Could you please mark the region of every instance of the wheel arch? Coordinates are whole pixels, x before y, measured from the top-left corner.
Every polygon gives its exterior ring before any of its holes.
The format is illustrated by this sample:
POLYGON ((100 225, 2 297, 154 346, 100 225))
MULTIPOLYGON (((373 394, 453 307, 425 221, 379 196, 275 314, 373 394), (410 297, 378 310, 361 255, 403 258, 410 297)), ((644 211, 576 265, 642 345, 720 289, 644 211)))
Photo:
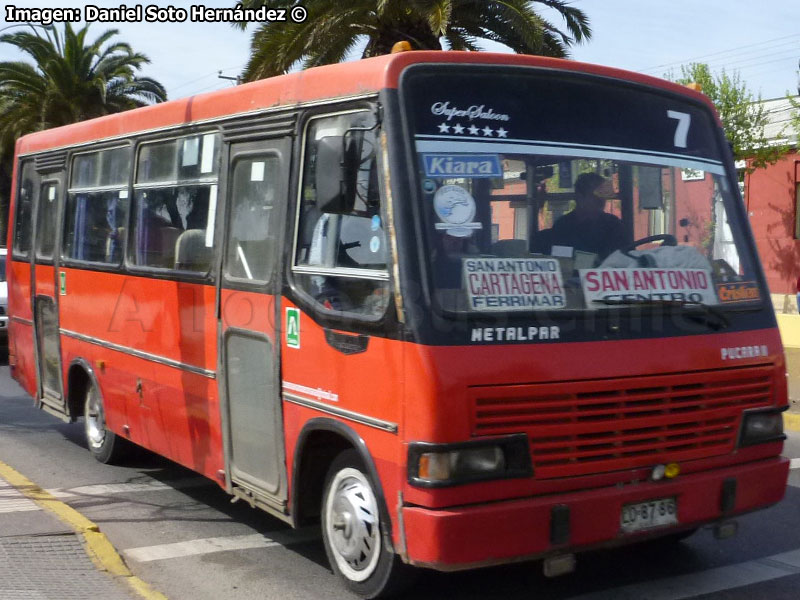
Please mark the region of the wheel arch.
POLYGON ((292 473, 290 505, 294 523, 298 526, 310 518, 316 515, 321 503, 326 474, 335 457, 344 450, 352 449, 356 451, 375 487, 375 492, 381 519, 385 524, 388 537, 388 544, 392 544, 392 523, 387 506, 381 481, 374 462, 365 442, 357 432, 347 425, 336 420, 319 416, 308 421, 301 430, 294 448, 292 473), (314 461, 315 457, 324 459, 314 461))
POLYGON ((90 363, 85 358, 75 358, 70 363, 67 374, 67 408, 69 417, 72 422, 76 421, 78 417, 83 416, 85 395, 86 391, 90 385, 94 385, 98 394, 102 395, 98 380, 90 363))

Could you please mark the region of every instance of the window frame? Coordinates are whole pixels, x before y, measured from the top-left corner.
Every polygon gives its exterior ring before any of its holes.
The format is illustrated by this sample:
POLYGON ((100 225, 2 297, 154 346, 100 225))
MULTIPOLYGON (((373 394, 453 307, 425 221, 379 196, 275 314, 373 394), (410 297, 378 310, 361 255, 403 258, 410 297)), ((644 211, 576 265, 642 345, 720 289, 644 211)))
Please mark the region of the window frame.
POLYGON ((71 152, 67 159, 69 168, 65 171, 65 180, 64 201, 60 212, 58 257, 60 265, 99 270, 107 270, 118 271, 124 263, 126 244, 129 231, 126 231, 126 240, 123 240, 120 258, 117 262, 93 261, 74 258, 66 255, 65 240, 66 242, 67 213, 70 194, 83 192, 87 193, 98 192, 118 192, 127 191, 129 200, 126 215, 124 215, 123 222, 128 223, 130 215, 131 183, 133 172, 133 156, 129 154, 129 168, 127 180, 124 184, 109 186, 79 187, 74 188, 70 187, 76 157, 124 148, 134 152, 135 145, 133 139, 117 140, 111 144, 95 146, 75 152, 71 152))
MULTIPOLYGON (((342 320, 379 325, 386 320, 393 306, 395 285, 391 276, 395 259, 390 240, 391 233, 386 229, 387 245, 387 258, 385 270, 346 268, 338 268, 297 265, 298 245, 300 237, 300 221, 303 204, 303 194, 309 127, 315 121, 354 113, 372 113, 375 117, 376 141, 386 134, 377 106, 377 102, 367 100, 356 106, 340 107, 333 110, 327 105, 323 110, 305 113, 300 123, 299 130, 301 141, 297 150, 298 169, 295 181, 296 187, 291 248, 287 255, 289 262, 287 273, 287 280, 292 290, 307 310, 327 319, 342 320), (326 307, 310 295, 299 282, 297 277, 310 275, 330 276, 381 282, 386 282, 389 300, 383 311, 378 315, 366 315, 358 312, 338 310, 326 307)), ((382 145, 377 143, 375 159, 377 163, 381 221, 388 224, 387 204, 390 200, 385 193, 387 183, 383 171, 384 166, 380 156, 382 145)))
MULTIPOLYGON (((279 269, 282 251, 279 246, 277 237, 274 238, 273 247, 269 249, 273 254, 268 274, 266 279, 249 279, 231 275, 228 268, 229 264, 229 250, 228 245, 232 238, 232 212, 235 204, 232 198, 235 181, 235 169, 241 161, 245 161, 260 157, 277 159, 280 168, 281 156, 275 149, 262 149, 244 150, 228 157, 227 161, 224 220, 224 244, 220 252, 221 256, 221 272, 223 280, 227 283, 248 288, 263 289, 274 283, 279 269)), ((270 220, 275 223, 275 236, 279 235, 281 226, 286 225, 285 211, 280 210, 287 204, 288 192, 282 198, 276 197, 272 209, 274 218, 270 220)), ((290 172, 288 166, 282 170, 285 174, 290 172)), ((284 189, 288 191, 289 185, 285 185, 284 189)), ((291 160, 291 156, 286 156, 285 159, 291 160)), ((287 184, 291 183, 290 175, 287 184)))
POLYGON ((17 182, 14 199, 13 222, 9 222, 9 226, 12 232, 11 239, 12 245, 10 254, 12 260, 26 261, 30 261, 32 255, 36 256, 33 242, 34 226, 35 196, 30 199, 30 211, 28 225, 29 246, 26 251, 19 251, 17 243, 17 230, 19 214, 20 194, 22 187, 22 180, 23 171, 26 166, 30 165, 35 178, 33 189, 36 190, 37 182, 41 187, 41 176, 36 170, 34 157, 29 156, 18 158, 17 169, 17 182))
MULTIPOLYGON (((35 264, 54 265, 56 257, 60 257, 60 250, 63 218, 63 204, 62 199, 66 198, 64 191, 60 189, 63 182, 59 178, 56 173, 48 173, 46 178, 42 177, 39 184, 39 192, 37 204, 35 212, 36 218, 32 220, 32 250, 35 264), (55 185, 56 189, 56 214, 54 224, 54 235, 57 237, 53 241, 52 251, 50 256, 41 256, 40 251, 40 247, 39 232, 37 227, 43 189, 49 185, 55 185)), ((65 171, 61 172, 66 175, 65 171)))
MULTIPOLYGON (((800 240, 800 181, 796 176, 794 184, 795 191, 794 204, 795 213, 794 224, 794 233, 793 238, 796 240, 800 240)), ((796 170, 800 169, 800 163, 795 165, 796 170)))
POLYGON ((225 191, 223 186, 226 182, 222 172, 227 158, 222 129, 218 126, 211 128, 189 128, 170 132, 156 136, 137 138, 133 147, 133 156, 129 187, 131 200, 127 218, 127 238, 125 243, 123 265, 127 271, 170 280, 213 281, 218 267, 219 253, 216 243, 219 239, 220 221, 220 204, 225 202, 223 195, 225 191), (136 217, 136 192, 143 189, 159 189, 192 186, 216 186, 216 201, 213 231, 212 254, 209 267, 205 272, 136 264, 134 260, 136 235, 132 235, 137 224, 136 217), (137 184, 136 179, 140 164, 141 148, 148 145, 178 140, 191 137, 198 137, 213 133, 216 137, 215 144, 219 144, 215 176, 195 179, 179 179, 167 181, 152 182, 137 184))

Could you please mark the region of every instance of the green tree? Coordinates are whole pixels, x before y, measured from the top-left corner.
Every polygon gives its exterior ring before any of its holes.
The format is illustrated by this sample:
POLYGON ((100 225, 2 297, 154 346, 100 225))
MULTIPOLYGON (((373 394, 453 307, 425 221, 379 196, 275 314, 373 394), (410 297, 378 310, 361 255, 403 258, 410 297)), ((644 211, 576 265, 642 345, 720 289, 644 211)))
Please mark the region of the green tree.
POLYGON ((164 86, 150 78, 137 76, 137 72, 150 61, 144 54, 134 52, 127 43, 111 40, 119 33, 116 29, 107 30, 93 41, 87 41, 88 25, 76 31, 67 22, 61 32, 51 27, 0 35, 0 42, 9 44, 30 57, 34 62, 16 61, 0 61, 0 220, 0 229, 4 230, 7 215, 14 144, 17 137, 31 132, 118 112, 166 100, 167 96, 164 86))
POLYGON ((478 40, 489 40, 501 43, 518 53, 565 57, 572 45, 591 38, 587 15, 564 0, 407 0, 403 2, 387 0, 259 0, 243 0, 243 8, 270 7, 288 9, 301 4, 307 9, 308 17, 303 23, 280 22, 262 24, 252 33, 251 56, 243 74, 245 80, 250 81, 287 72, 291 67, 299 65, 303 68, 340 62, 360 44, 366 42, 362 57, 369 57, 388 53, 396 41, 409 41, 414 49, 440 50, 444 47, 455 50, 479 50, 478 40), (565 30, 561 30, 538 14, 537 7, 547 7, 558 13, 564 20, 565 30))
POLYGON ((756 96, 749 90, 736 71, 731 75, 724 71, 714 75, 707 64, 698 63, 681 66, 681 76, 676 78, 670 73, 666 77, 681 84, 698 83, 703 93, 709 97, 719 113, 725 133, 732 146, 735 160, 749 160, 749 169, 754 170, 776 162, 789 150, 786 145, 766 136, 766 127, 769 122, 769 116, 760 95, 756 96))

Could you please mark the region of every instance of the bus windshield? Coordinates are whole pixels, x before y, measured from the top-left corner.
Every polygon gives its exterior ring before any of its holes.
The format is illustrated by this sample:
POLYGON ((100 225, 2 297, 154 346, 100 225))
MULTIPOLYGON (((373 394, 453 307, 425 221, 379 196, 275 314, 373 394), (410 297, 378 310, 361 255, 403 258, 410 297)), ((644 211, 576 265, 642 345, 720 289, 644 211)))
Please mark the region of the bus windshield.
POLYGON ((759 306, 762 297, 753 256, 740 223, 741 209, 734 182, 726 174, 710 112, 684 98, 575 77, 507 76, 464 92, 468 99, 458 98, 468 74, 443 86, 422 74, 406 85, 406 96, 422 107, 414 111, 418 174, 434 301, 445 311, 483 313, 521 311, 599 310, 628 305, 663 305, 732 307, 759 306))

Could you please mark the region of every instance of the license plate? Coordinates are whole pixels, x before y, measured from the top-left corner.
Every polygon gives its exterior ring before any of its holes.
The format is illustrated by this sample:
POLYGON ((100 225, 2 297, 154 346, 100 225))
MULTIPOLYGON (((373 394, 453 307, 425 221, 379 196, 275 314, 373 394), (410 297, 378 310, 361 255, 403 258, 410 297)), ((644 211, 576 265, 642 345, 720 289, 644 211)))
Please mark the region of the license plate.
POLYGON ((626 533, 641 531, 677 523, 677 502, 675 498, 664 498, 638 503, 624 505, 621 512, 621 530, 626 533))

